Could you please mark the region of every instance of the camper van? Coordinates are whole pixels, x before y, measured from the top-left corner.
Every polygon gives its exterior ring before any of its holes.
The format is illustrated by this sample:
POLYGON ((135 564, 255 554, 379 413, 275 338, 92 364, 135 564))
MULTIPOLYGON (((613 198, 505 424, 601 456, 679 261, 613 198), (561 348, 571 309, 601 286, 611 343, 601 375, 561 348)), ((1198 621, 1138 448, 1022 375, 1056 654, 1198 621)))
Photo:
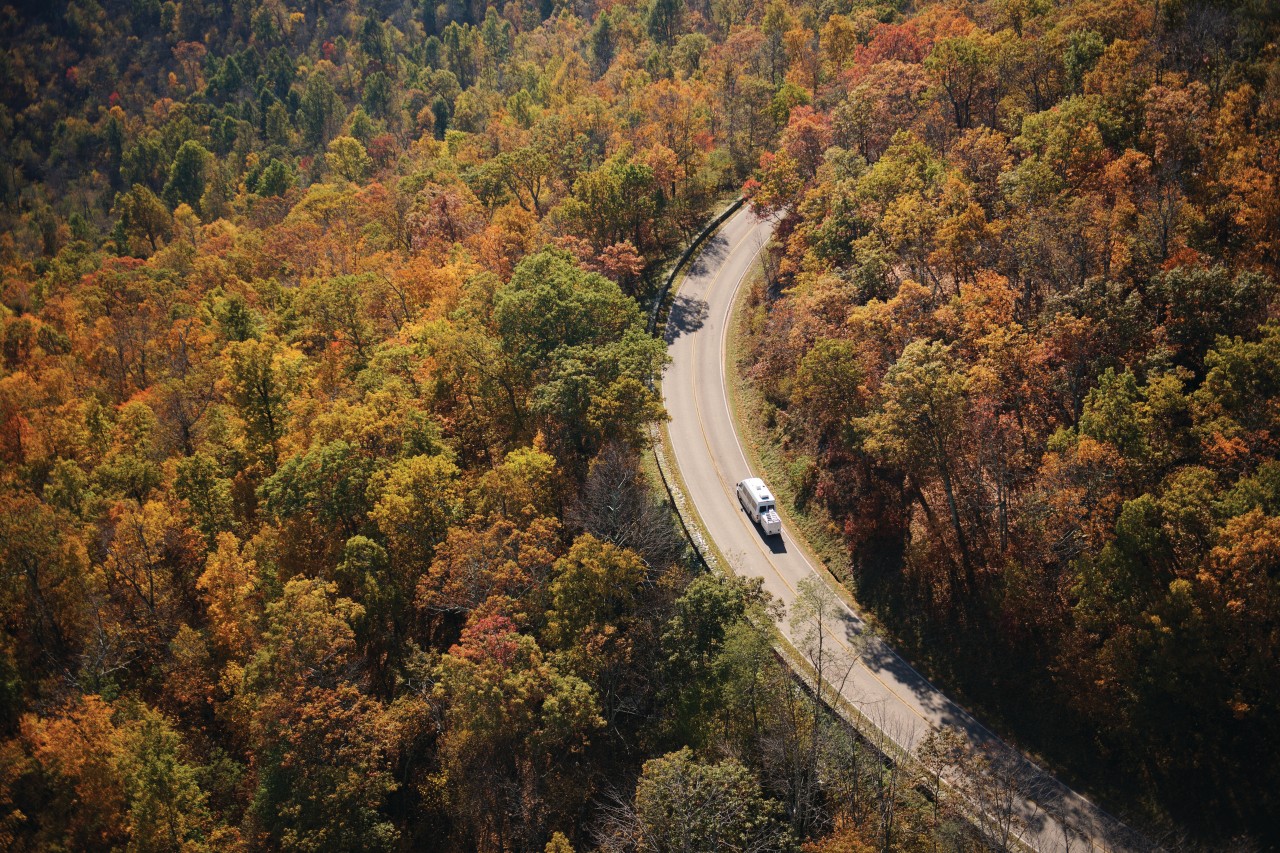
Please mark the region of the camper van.
POLYGON ((781 531, 781 520, 775 509, 775 500, 761 478, 748 478, 736 484, 736 492, 739 502, 748 515, 758 524, 765 535, 779 535, 781 531))

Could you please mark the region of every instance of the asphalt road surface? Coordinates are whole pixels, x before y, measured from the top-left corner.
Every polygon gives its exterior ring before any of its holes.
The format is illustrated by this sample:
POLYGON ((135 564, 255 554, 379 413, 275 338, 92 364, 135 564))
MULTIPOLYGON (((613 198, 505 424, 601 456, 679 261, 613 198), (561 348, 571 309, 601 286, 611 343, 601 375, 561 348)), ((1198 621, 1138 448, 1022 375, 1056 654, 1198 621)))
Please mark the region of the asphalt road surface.
MULTIPOLYGON (((673 302, 666 334, 672 361, 662 382, 674 460, 684 481, 686 497, 734 573, 762 578, 764 587, 792 613, 801 584, 823 583, 785 522, 782 536, 764 537, 738 504, 732 492, 737 481, 760 473, 751 470, 739 441, 729 401, 726 374, 725 333, 737 291, 757 263, 758 253, 771 236, 773 225, 744 207, 724 224, 695 257, 673 302)), ((837 596, 827 596, 831 611, 819 635, 813 623, 793 625, 788 614, 778 624, 793 646, 813 658, 814 641, 822 636, 825 679, 900 747, 911 750, 933 726, 952 725, 973 743, 995 749, 1017 766, 1017 808, 1026 827, 1020 835, 1028 846, 1044 851, 1126 850, 1144 846, 1122 824, 1007 748, 993 735, 869 631, 858 614, 837 596)))

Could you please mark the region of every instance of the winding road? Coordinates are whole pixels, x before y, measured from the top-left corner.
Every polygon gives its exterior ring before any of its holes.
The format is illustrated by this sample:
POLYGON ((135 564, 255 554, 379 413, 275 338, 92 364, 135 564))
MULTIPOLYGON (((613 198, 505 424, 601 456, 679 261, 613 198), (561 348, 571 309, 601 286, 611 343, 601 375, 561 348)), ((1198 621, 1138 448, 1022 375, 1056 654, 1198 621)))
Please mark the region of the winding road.
MULTIPOLYGON (((737 574, 762 578, 764 587, 791 612, 803 583, 827 583, 813 567, 785 519, 782 537, 763 537, 732 495, 735 483, 753 473, 738 438, 730 403, 726 372, 726 334, 737 292, 772 233, 774 223, 758 217, 744 206, 711 237, 693 260, 672 305, 666 336, 672 361, 662 381, 671 444, 687 498, 702 526, 737 574)), ((1018 794, 1014 807, 1023 818, 1022 842, 1039 851, 1127 850, 1136 847, 1131 831, 1099 808, 1006 747, 991 733, 870 632, 857 612, 838 596, 830 596, 831 613, 824 623, 827 659, 838 663, 824 667, 828 683, 901 748, 910 751, 931 728, 949 724, 976 745, 994 747, 1014 757, 1022 781, 1018 791, 1036 791, 1034 795, 1018 794)), ((783 618, 777 627, 796 650, 804 647, 803 630, 783 618)))

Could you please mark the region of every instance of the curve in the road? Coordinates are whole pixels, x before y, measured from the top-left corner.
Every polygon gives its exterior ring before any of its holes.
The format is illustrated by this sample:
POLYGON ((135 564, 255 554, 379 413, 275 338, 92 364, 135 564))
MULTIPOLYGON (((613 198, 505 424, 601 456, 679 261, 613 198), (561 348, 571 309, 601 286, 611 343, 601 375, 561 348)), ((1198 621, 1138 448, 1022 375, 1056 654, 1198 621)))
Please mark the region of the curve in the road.
MULTIPOLYGON (((729 398, 725 344, 737 292, 773 231, 773 224, 745 207, 727 220, 694 258, 673 302, 665 333, 672 360, 662 382, 671 447, 689 500, 704 530, 728 560, 734 573, 761 578, 765 588, 790 611, 803 581, 813 578, 829 584, 828 577, 813 568, 788 525, 781 536, 765 538, 732 496, 734 483, 753 474, 739 439, 729 398)), ((946 725, 956 728, 976 746, 994 746, 1006 752, 1002 742, 873 634, 858 613, 837 594, 838 610, 824 625, 824 631, 853 662, 832 687, 900 748, 908 752, 931 728, 946 725)), ((1026 827, 1021 840, 1039 851, 1060 851, 1089 846, 1097 850, 1123 850, 1135 846, 1128 828, 1021 756, 1017 759, 1036 780, 1037 802, 1026 801, 1020 805, 1026 827)), ((798 649, 799 637, 784 619, 778 626, 784 638, 798 649)))

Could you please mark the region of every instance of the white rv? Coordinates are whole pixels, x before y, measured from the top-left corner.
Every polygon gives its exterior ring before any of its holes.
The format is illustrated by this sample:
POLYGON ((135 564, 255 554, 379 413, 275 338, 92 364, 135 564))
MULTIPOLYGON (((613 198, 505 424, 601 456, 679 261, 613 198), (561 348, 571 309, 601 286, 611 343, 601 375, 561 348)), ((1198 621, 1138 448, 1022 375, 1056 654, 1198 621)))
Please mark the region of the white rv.
POLYGON ((775 500, 761 478, 748 478, 736 484, 736 492, 738 500, 748 515, 758 524, 765 535, 777 535, 781 533, 781 520, 775 509, 775 500))

